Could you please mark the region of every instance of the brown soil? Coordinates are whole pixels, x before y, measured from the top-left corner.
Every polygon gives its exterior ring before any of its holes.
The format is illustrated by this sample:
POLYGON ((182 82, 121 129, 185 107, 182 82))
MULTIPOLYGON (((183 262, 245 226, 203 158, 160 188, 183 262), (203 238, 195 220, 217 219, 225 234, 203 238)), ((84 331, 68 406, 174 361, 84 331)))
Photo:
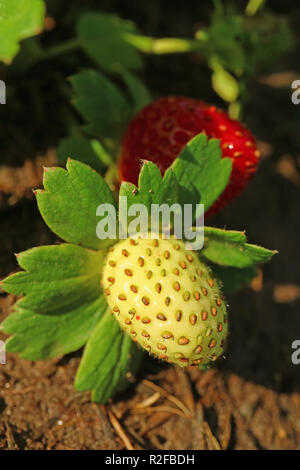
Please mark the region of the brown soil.
POLYGON ((33 189, 37 188, 41 186, 43 170, 44 167, 56 166, 57 162, 56 156, 54 151, 50 151, 44 156, 39 157, 34 160, 26 160, 23 166, 19 167, 1 166, 0 169, 0 210, 3 210, 17 204, 24 199, 33 199, 33 189))

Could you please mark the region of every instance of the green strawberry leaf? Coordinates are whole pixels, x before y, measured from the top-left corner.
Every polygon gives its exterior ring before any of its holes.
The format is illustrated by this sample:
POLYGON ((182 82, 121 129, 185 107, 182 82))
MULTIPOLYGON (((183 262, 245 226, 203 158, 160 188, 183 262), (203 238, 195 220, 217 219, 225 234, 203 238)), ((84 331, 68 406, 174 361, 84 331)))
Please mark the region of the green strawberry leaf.
POLYGON ((124 334, 108 309, 94 330, 86 345, 81 363, 76 375, 75 382, 75 388, 80 391, 93 389, 93 393, 92 397, 94 401, 104 403, 114 394, 121 391, 129 385, 128 378, 138 370, 143 354, 136 346, 129 336, 124 334))
POLYGON ((151 204, 161 204, 165 203, 171 205, 177 202, 178 198, 178 186, 175 175, 173 170, 168 170, 163 177, 158 167, 152 162, 144 160, 139 176, 138 187, 131 183, 127 182, 122 182, 120 189, 119 196, 127 196, 127 204, 128 208, 133 204, 143 204, 149 212, 151 209, 151 204))
POLYGON ((218 60, 221 65, 228 70, 240 76, 247 65, 247 54, 243 41, 245 33, 244 20, 242 16, 237 14, 232 7, 226 7, 222 1, 214 1, 215 7, 211 22, 207 29, 201 29, 196 35, 202 42, 201 52, 208 62, 213 58, 218 60))
POLYGON ((22 358, 30 360, 42 360, 66 354, 76 350, 80 348, 84 345, 107 308, 107 303, 105 297, 101 296, 91 302, 83 304, 71 310, 66 309, 65 312, 58 315, 50 314, 41 314, 34 311, 21 308, 17 305, 14 312, 6 318, 2 324, 2 328, 4 333, 13 335, 6 342, 6 351, 14 353, 18 353, 22 358))
POLYGON ((67 165, 67 171, 61 168, 50 168, 45 171, 44 176, 44 186, 45 190, 37 190, 36 193, 39 210, 46 223, 52 231, 64 240, 68 242, 82 245, 84 247, 94 249, 100 249, 113 243, 113 240, 101 240, 97 237, 96 232, 97 223, 99 219, 96 214, 97 207, 102 204, 107 203, 115 206, 116 204, 113 194, 103 179, 97 172, 86 165, 74 160, 68 160, 67 165))
POLYGON ((119 210, 120 222, 123 232, 126 233, 126 222, 127 224, 127 230, 130 229, 129 224, 133 217, 137 215, 129 216, 127 211, 135 204, 139 204, 143 205, 143 209, 147 209, 146 218, 148 215, 147 222, 143 215, 140 225, 146 223, 151 227, 152 231, 159 231, 162 227, 162 222, 167 226, 172 225, 174 215, 170 213, 170 220, 163 221, 161 217, 161 211, 164 203, 171 207, 176 204, 173 209, 176 209, 178 205, 178 186, 175 175, 172 169, 168 170, 162 178, 159 168, 153 163, 149 161, 144 161, 139 175, 138 188, 133 184, 128 182, 123 182, 120 188, 119 197, 119 210), (154 212, 154 204, 156 204, 155 212, 157 213, 157 227, 154 226, 154 222, 151 217, 154 212), (123 205, 123 199, 125 196, 126 206, 123 205))
POLYGON ((257 275, 258 271, 256 266, 251 266, 244 268, 238 268, 223 266, 219 266, 212 263, 210 266, 213 272, 213 273, 220 283, 223 293, 229 294, 250 283, 257 275))
POLYGON ((6 291, 15 295, 21 295, 26 296, 18 301, 18 306, 45 314, 65 312, 87 302, 92 301, 101 295, 100 282, 100 274, 104 256, 102 252, 96 252, 74 245, 63 244, 59 245, 37 247, 21 253, 17 255, 18 263, 25 270, 10 276, 0 283, 6 291))
POLYGON ((237 268, 245 268, 269 261, 277 251, 266 249, 262 247, 246 243, 247 241, 245 233, 236 231, 228 231, 211 227, 204 227, 204 234, 205 238, 204 245, 200 253, 201 256, 214 263, 221 266, 229 266, 237 268))
POLYGON ((100 67, 109 72, 115 72, 122 68, 133 70, 140 68, 142 65, 142 60, 141 56, 135 47, 127 40, 129 36, 139 33, 132 22, 123 20, 115 15, 91 12, 83 14, 80 18, 77 29, 81 43, 86 52, 100 67))
POLYGON ((84 70, 70 78, 75 91, 75 95, 74 102, 75 106, 87 122, 85 129, 89 134, 99 137, 101 140, 106 139, 118 139, 122 135, 123 129, 130 117, 131 113, 129 104, 123 95, 113 83, 99 72, 92 70, 84 70))
POLYGON ((0 59, 6 63, 10 63, 20 49, 19 42, 26 38, 38 34, 42 31, 45 10, 45 6, 43 0, 2 0, 0 3, 0 35, 1 39, 0 44, 0 59))
POLYGON ((72 136, 62 140, 57 150, 57 154, 59 159, 62 163, 66 163, 69 157, 70 158, 77 160, 90 166, 100 173, 102 173, 106 167, 110 165, 112 161, 111 157, 98 140, 94 139, 90 140, 82 136, 72 136))
POLYGON ((121 75, 128 89, 133 102, 134 108, 133 110, 134 114, 138 113, 144 107, 151 102, 151 96, 149 91, 143 82, 136 76, 127 70, 122 68, 121 75))
POLYGON ((219 140, 215 139, 207 139, 206 134, 199 134, 189 141, 187 145, 184 147, 179 156, 173 163, 170 168, 174 171, 176 178, 179 183, 179 200, 180 204, 204 204, 206 212, 223 191, 227 185, 231 174, 232 162, 229 158, 222 158, 222 153, 219 140))

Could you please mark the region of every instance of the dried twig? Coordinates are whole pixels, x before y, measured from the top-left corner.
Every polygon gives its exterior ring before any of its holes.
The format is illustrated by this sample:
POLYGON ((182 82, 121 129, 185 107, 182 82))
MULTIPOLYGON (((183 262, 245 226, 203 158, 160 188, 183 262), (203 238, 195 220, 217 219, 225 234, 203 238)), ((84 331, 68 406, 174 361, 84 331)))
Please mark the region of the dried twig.
POLYGON ((34 390, 36 386, 36 383, 34 384, 22 389, 15 389, 11 391, 10 392, 11 395, 24 394, 28 393, 34 390))
POLYGON ((18 447, 15 441, 13 433, 8 421, 9 420, 5 420, 6 436, 8 450, 14 450, 18 449, 18 447))
POLYGON ((184 402, 192 413, 195 414, 196 406, 193 391, 191 386, 191 382, 189 376, 182 369, 178 368, 176 370, 176 374, 179 380, 181 387, 183 391, 183 398, 184 402))
POLYGON ((213 434, 209 425, 205 420, 203 423, 203 427, 209 450, 221 450, 221 447, 217 439, 213 434))
POLYGON ((168 392, 161 387, 146 379, 145 378, 142 382, 146 387, 150 388, 155 391, 158 392, 163 396, 173 403, 180 409, 181 409, 186 416, 190 418, 192 417, 192 413, 191 412, 179 399, 168 392))
POLYGON ((148 414, 152 415, 155 412, 167 412, 171 414, 175 414, 181 416, 185 416, 185 415, 182 411, 172 407, 168 406, 157 406, 155 407, 146 407, 138 409, 139 408, 132 408, 131 411, 132 414, 148 414))
POLYGON ((113 412, 107 407, 107 413, 111 423, 115 430, 117 434, 123 442, 127 450, 135 450, 129 438, 126 434, 120 423, 117 419, 113 412))
POLYGON ((147 398, 143 401, 137 404, 134 408, 141 408, 148 407, 154 404, 161 396, 160 392, 155 392, 154 394, 147 398))
POLYGON ((142 429, 140 433, 142 436, 145 435, 150 435, 157 427, 162 425, 165 422, 172 417, 172 414, 168 412, 158 412, 160 413, 151 414, 146 424, 146 428, 142 429))

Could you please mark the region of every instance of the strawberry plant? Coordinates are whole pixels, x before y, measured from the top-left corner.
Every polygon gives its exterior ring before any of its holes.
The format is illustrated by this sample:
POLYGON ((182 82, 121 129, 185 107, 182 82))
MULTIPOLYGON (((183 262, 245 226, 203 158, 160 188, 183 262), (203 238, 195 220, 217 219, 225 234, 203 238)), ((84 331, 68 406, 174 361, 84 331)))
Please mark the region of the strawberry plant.
MULTIPOLYGON (((206 81, 205 66, 211 78, 211 85, 221 106, 227 105, 230 118, 242 118, 245 105, 252 99, 254 77, 259 73, 264 73, 271 68, 279 57, 291 49, 293 37, 285 17, 262 7, 261 2, 248 2, 246 10, 241 6, 227 6, 219 0, 197 13, 194 30, 187 31, 184 37, 158 37, 143 34, 133 22, 122 19, 116 14, 85 10, 74 6, 72 13, 64 18, 63 35, 61 29, 55 32, 56 16, 59 25, 60 9, 66 9, 41 0, 2 0, 0 8, 0 62, 0 79, 6 83, 9 106, 0 109, 3 119, 1 157, 3 161, 15 160, 22 164, 25 154, 33 155, 37 150, 43 152, 51 146, 57 146, 57 156, 63 164, 70 156, 91 166, 102 174, 107 171, 106 180, 118 186, 116 163, 121 153, 121 144, 125 130, 138 111, 155 99, 142 79, 142 74, 149 57, 176 54, 188 55, 191 63, 199 64, 199 87, 188 95, 203 99, 202 81, 206 81), (22 121, 18 134, 20 139, 11 139, 11 129, 22 121), (30 103, 30 111, 21 104, 24 98, 30 103), (28 111, 33 118, 28 121, 28 111), (35 125, 41 130, 36 134, 35 125), (14 96, 15 100, 9 100, 9 96, 14 96), (74 106, 70 106, 70 97, 74 106), (54 123, 49 128, 49 121, 54 123)), ((239 182, 241 189, 230 185, 211 210, 212 214, 227 201, 235 197, 246 184, 250 173, 254 173, 257 160, 246 155, 233 166, 233 177, 237 181, 241 174, 238 170, 238 165, 251 164, 239 182)), ((135 182, 138 175, 139 166, 135 165, 135 182)), ((226 156, 235 153, 227 149, 226 156)), ((201 131, 198 127, 193 134, 201 131)), ((179 152, 185 142, 181 142, 179 152)), ((169 163, 162 165, 165 169, 169 163)), ((150 160, 150 156, 142 155, 150 160)))
MULTIPOLYGON (((119 241, 117 232, 114 238, 97 237, 96 226, 104 219, 97 215, 97 207, 107 203, 118 213, 118 203, 105 180, 90 167, 78 161, 69 159, 66 168, 46 168, 44 174, 44 189, 35 191, 39 209, 48 227, 67 243, 34 248, 16 255, 22 271, 8 277, 1 284, 6 291, 21 297, 15 304, 14 311, 3 323, 2 328, 10 337, 6 343, 7 351, 19 353, 21 357, 31 360, 45 359, 69 353, 85 346, 82 360, 75 379, 75 387, 79 390, 93 390, 93 400, 103 403, 130 384, 142 361, 142 348, 159 358, 182 366, 191 365, 204 368, 223 354, 227 333, 228 308, 223 295, 248 282, 256 275, 258 265, 269 260, 275 252, 247 243, 245 233, 208 227, 204 227, 204 247, 198 251, 189 251, 182 240, 164 239, 158 233, 150 240, 131 237, 119 241)), ((126 197, 128 216, 134 204, 141 204, 148 209, 154 204, 203 204, 205 210, 209 209, 227 185, 233 164, 229 158, 223 158, 219 139, 210 139, 200 133, 187 143, 163 177, 155 163, 145 161, 139 176, 138 186, 126 181, 120 185, 119 199, 126 197)))
MULTIPOLYGON (((238 151, 240 157, 234 163, 232 176, 233 182, 211 210, 211 214, 239 194, 254 174, 258 161, 254 138, 242 125, 229 119, 241 118, 245 104, 250 97, 250 86, 254 73, 266 71, 268 65, 267 56, 274 60, 290 48, 293 42, 292 34, 284 18, 275 16, 264 10, 255 18, 259 5, 249 2, 246 14, 241 14, 235 7, 227 8, 218 0, 214 2, 214 9, 209 27, 196 31, 194 38, 156 38, 142 35, 133 23, 108 14, 91 12, 84 13, 77 21, 77 38, 66 43, 65 47, 43 52, 42 57, 51 57, 57 53, 82 49, 93 62, 93 69, 85 69, 70 78, 73 89, 73 104, 86 124, 82 127, 72 122, 70 136, 63 139, 58 148, 58 155, 63 164, 70 155, 102 172, 110 166, 108 179, 117 184, 117 171, 109 165, 122 156, 118 170, 120 178, 136 183, 140 167, 137 159, 144 158, 155 161, 163 172, 179 153, 188 139, 200 132, 207 131, 208 136, 220 138, 223 145, 229 145, 223 155, 233 157, 238 151), (198 102, 195 113, 196 123, 184 138, 182 132, 178 142, 171 142, 172 128, 166 137, 173 150, 157 151, 157 141, 154 145, 150 136, 150 145, 140 145, 143 137, 133 139, 130 135, 139 119, 136 113, 153 101, 151 94, 138 75, 144 64, 144 55, 189 54, 205 61, 212 72, 211 83, 214 91, 228 106, 228 115, 198 102), (158 163, 154 158, 158 153, 163 155, 158 163), (135 118, 127 131, 124 141, 124 134, 133 118, 135 118), (202 116, 196 113, 202 107, 202 116), (221 129, 228 125, 227 133, 221 129), (136 147, 135 152, 131 152, 132 145, 136 147), (137 148, 142 154, 136 155, 137 148)), ((175 124, 179 131, 188 131, 182 120, 175 124)), ((150 106, 159 107, 160 100, 150 106)), ((163 132, 158 128, 158 137, 163 132)))
MULTIPOLYGON (((6 349, 32 361, 64 355, 84 347, 83 357, 75 378, 75 386, 79 391, 92 390, 93 400, 103 403, 128 386, 139 369, 145 350, 157 359, 183 367, 191 365, 205 369, 221 358, 225 350, 230 312, 225 295, 254 279, 259 265, 270 260, 275 252, 248 243, 244 232, 225 230, 207 226, 203 227, 204 246, 196 251, 187 247, 188 240, 176 238, 175 217, 170 219, 171 239, 165 239, 161 226, 143 228, 150 238, 136 237, 116 229, 113 237, 99 237, 97 227, 106 223, 105 215, 96 211, 98 207, 109 204, 121 220, 122 204, 126 198, 126 218, 131 221, 130 209, 138 203, 149 211, 153 205, 184 208, 189 203, 193 208, 190 230, 203 214, 201 203, 206 215, 214 213, 240 194, 255 172, 259 160, 255 140, 247 129, 224 112, 197 100, 182 97, 162 98, 151 103, 151 94, 138 75, 144 61, 143 54, 192 53, 202 55, 212 71, 212 87, 231 106, 228 111, 243 103, 247 83, 257 61, 254 55, 254 35, 246 27, 247 19, 215 2, 215 9, 210 27, 196 32, 195 38, 155 38, 142 35, 133 23, 109 14, 87 12, 78 17, 75 38, 46 50, 35 37, 28 41, 12 66, 20 73, 40 62, 83 50, 93 66, 70 76, 73 92, 73 104, 80 118, 68 115, 70 136, 62 140, 57 151, 60 160, 66 164, 66 170, 59 167, 44 169, 44 189, 35 191, 39 210, 48 227, 65 243, 39 247, 17 254, 17 259, 22 270, 1 281, 3 289, 19 297, 12 313, 3 321, 2 330, 10 336, 6 344, 6 349), (246 44, 253 54, 251 68, 246 60, 246 44)), ((16 55, 18 41, 37 32, 37 23, 34 28, 27 28, 26 33, 15 26, 10 45, 3 46, 0 58, 6 61, 16 55)), ((42 2, 36 2, 40 20, 43 10, 42 2)), ((254 12, 250 1, 248 11, 254 12)), ((7 26, 5 18, 0 25, 7 26)))

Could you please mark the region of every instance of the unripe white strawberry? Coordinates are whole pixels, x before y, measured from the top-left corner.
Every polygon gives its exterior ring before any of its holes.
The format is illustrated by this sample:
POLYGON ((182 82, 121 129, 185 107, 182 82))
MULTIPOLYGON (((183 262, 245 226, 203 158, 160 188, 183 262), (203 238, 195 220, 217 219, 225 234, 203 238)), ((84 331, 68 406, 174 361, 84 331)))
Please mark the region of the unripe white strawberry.
POLYGON ((151 354, 159 358, 183 367, 194 364, 205 365, 222 355, 227 332, 226 306, 221 294, 216 280, 212 280, 212 275, 207 266, 200 261, 196 253, 185 249, 184 242, 177 240, 131 238, 119 242, 109 251, 103 271, 102 283, 110 307, 122 329, 151 354))

